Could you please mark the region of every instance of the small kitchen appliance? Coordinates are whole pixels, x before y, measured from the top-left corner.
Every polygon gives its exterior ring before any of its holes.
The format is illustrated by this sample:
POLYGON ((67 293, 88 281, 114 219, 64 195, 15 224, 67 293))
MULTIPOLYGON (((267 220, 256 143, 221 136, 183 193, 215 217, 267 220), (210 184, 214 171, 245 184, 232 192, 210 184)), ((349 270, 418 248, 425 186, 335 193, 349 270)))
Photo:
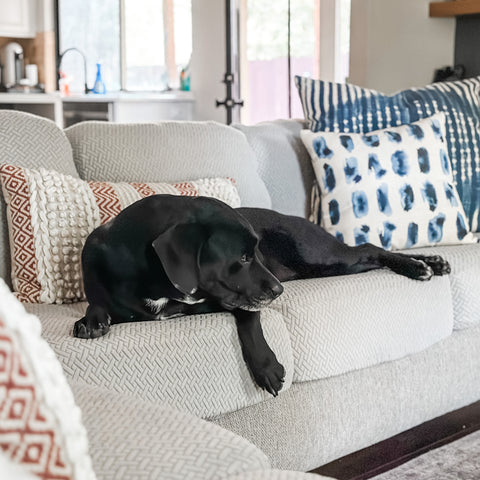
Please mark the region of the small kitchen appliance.
POLYGON ((23 48, 17 42, 11 42, 2 48, 1 55, 1 61, 3 65, 3 80, 4 86, 8 88, 19 84, 21 79, 23 78, 23 48))

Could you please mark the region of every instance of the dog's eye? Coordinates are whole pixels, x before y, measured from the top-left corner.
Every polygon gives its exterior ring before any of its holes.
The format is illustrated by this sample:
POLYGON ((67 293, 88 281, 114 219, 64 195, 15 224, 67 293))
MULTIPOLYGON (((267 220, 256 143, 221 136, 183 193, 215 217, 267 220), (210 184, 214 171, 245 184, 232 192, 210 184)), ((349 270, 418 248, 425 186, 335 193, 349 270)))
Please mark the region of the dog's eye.
POLYGON ((243 264, 249 263, 251 261, 251 257, 249 255, 245 254, 240 258, 240 263, 243 264))

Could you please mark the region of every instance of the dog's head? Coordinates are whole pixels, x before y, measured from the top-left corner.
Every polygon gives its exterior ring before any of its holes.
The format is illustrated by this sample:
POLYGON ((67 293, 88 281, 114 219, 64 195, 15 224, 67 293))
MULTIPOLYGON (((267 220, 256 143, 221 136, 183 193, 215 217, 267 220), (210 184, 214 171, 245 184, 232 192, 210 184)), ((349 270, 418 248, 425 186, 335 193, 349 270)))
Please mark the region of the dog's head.
POLYGON ((153 246, 171 283, 185 296, 178 300, 193 301, 192 297, 213 299, 228 310, 238 308, 246 310, 258 310, 267 305, 282 293, 283 288, 277 278, 263 265, 258 247, 258 237, 249 223, 236 211, 223 203, 210 199, 198 199, 198 207, 187 221, 174 225, 155 239, 153 246))

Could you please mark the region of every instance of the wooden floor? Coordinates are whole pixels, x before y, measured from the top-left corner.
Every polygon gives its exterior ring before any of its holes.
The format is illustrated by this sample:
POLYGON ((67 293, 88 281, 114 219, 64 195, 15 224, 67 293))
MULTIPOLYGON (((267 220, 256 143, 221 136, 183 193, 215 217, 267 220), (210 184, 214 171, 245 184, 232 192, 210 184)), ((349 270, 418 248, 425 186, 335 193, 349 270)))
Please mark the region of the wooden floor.
POLYGON ((471 405, 434 419, 388 439, 372 446, 339 459, 316 469, 311 472, 328 476, 341 480, 366 480, 398 466, 428 451, 451 442, 480 429, 480 401, 471 405))

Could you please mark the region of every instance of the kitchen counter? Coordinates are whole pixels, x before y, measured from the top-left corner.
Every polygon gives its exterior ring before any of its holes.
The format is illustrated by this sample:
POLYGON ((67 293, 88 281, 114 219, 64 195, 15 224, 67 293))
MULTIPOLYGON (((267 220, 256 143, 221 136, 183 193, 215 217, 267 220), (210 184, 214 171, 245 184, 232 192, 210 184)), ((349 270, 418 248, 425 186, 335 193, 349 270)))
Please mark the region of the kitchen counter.
POLYGON ((63 97, 60 92, 46 93, 0 93, 0 108, 6 108, 18 110, 46 117, 54 121, 61 127, 68 126, 83 120, 102 120, 122 123, 143 122, 155 122, 165 120, 193 120, 195 98, 191 92, 173 90, 165 92, 115 92, 104 94, 75 94, 63 97))
POLYGON ((62 98, 59 93, 0 93, 0 104, 49 104, 57 102, 61 102, 62 98))
POLYGON ((48 118, 54 121, 59 127, 63 127, 63 109, 62 100, 60 94, 56 92, 52 93, 0 93, 0 108, 4 108, 22 111, 48 118))
POLYGON ((180 101, 185 102, 194 102, 194 97, 192 92, 178 91, 169 91, 165 92, 118 92, 103 94, 96 94, 92 93, 86 94, 75 94, 61 97, 63 102, 176 102, 180 101))

